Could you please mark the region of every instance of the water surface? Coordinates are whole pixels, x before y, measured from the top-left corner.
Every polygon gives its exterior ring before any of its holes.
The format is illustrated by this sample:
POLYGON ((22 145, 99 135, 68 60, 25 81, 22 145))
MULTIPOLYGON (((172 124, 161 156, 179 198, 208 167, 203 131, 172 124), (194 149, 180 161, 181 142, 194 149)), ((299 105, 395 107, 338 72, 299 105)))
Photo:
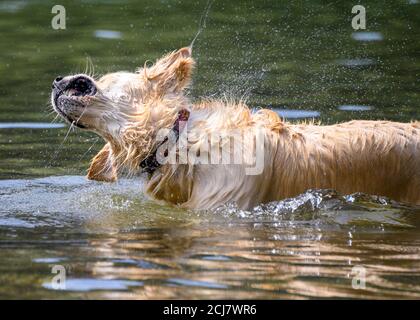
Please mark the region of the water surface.
MULTIPOLYGON (((292 298, 420 298, 420 209, 368 194, 340 195, 332 190, 313 190, 294 198, 259 206, 250 211, 241 211, 232 203, 216 210, 203 212, 188 211, 154 203, 142 195, 142 179, 121 179, 116 185, 85 181, 84 174, 90 160, 104 142, 93 134, 65 127, 50 113, 49 98, 51 82, 57 75, 88 71, 96 76, 112 71, 132 70, 170 50, 188 45, 196 34, 206 1, 62 1, 68 16, 66 30, 52 30, 51 23, 53 1, 2 1, 0 8, 0 298, 130 298, 141 299, 164 298, 292 298), (52 284, 54 266, 63 266, 67 272, 66 290, 56 290, 52 284), (352 288, 355 267, 363 267, 366 272, 366 289, 352 288)), ((386 119, 403 122, 420 119, 420 6, 418 1, 370 1, 366 6, 368 18, 366 31, 354 31, 351 27, 351 5, 347 0, 326 4, 321 1, 216 1, 210 10, 205 28, 195 43, 193 51, 197 64, 190 96, 195 100, 203 96, 219 97, 225 95, 246 99, 251 108, 270 107, 290 122, 315 118, 323 123, 333 123, 353 119, 386 119)))

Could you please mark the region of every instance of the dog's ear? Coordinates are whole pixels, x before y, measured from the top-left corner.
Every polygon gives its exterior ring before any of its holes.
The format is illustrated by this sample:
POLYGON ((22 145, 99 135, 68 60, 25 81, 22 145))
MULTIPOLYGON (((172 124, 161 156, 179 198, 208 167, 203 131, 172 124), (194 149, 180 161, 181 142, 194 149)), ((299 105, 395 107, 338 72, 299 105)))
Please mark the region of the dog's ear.
POLYGON ((160 59, 152 66, 144 70, 148 81, 152 83, 158 92, 166 93, 171 92, 179 92, 189 85, 193 68, 195 63, 191 55, 191 48, 185 47, 167 55, 160 59))
POLYGON ((109 143, 107 143, 92 160, 90 167, 88 170, 87 178, 91 180, 110 182, 113 182, 117 180, 117 174, 116 169, 112 161, 112 152, 111 147, 109 143))

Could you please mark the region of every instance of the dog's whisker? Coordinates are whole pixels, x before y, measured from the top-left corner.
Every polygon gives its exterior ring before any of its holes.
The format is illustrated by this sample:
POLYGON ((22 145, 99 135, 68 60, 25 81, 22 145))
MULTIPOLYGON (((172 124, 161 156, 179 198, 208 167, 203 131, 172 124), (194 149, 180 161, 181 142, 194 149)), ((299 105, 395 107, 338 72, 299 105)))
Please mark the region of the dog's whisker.
POLYGON ((58 120, 59 116, 58 114, 52 119, 51 123, 54 123, 58 120))
POLYGON ((80 120, 86 111, 88 109, 85 107, 80 115, 76 121, 74 122, 73 123, 77 126, 80 120))
POLYGON ((56 159, 58 155, 61 151, 62 148, 70 133, 74 125, 74 121, 73 121, 70 126, 63 140, 59 146, 53 154, 49 161, 50 166, 56 159))
POLYGON ((96 144, 99 140, 101 138, 97 137, 93 143, 82 156, 79 160, 80 161, 82 161, 84 158, 91 150, 96 144))

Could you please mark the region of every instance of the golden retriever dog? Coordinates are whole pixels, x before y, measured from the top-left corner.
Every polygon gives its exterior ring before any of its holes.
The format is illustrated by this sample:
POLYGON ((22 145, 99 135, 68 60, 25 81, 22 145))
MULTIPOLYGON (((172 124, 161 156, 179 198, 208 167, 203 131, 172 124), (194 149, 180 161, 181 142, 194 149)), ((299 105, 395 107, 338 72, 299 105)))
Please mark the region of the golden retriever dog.
POLYGON ((52 103, 56 112, 73 125, 99 134, 107 143, 93 159, 87 177, 93 180, 113 182, 122 171, 131 173, 144 172, 147 177, 145 188, 146 193, 157 200, 187 208, 200 209, 214 208, 228 202, 235 202, 240 208, 249 209, 258 204, 295 196, 309 189, 334 189, 344 194, 359 192, 389 197, 398 201, 415 204, 420 204, 420 122, 402 123, 386 121, 355 121, 325 126, 308 123, 293 124, 283 121, 275 112, 265 109, 251 111, 244 103, 225 100, 209 100, 193 103, 184 92, 190 82, 194 63, 190 48, 184 48, 164 56, 151 66, 146 65, 134 73, 122 72, 108 74, 97 80, 83 74, 59 77, 53 82, 52 103), (228 132, 234 132, 241 137, 242 148, 228 137, 214 138, 228 132), (240 161, 229 161, 240 152, 249 155, 240 161), (160 137, 162 130, 175 133, 164 138, 160 137), (185 133, 188 138, 182 143, 177 143, 185 133), (174 147, 169 146, 169 141, 175 142, 174 147), (211 157, 214 161, 205 161, 211 157))

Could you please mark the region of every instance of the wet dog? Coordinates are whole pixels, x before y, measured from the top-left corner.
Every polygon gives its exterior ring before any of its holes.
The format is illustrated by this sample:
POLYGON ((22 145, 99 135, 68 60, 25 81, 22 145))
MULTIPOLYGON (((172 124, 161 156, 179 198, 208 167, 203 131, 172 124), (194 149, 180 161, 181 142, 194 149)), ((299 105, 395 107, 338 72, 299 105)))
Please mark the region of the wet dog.
POLYGON ((235 202, 242 208, 249 208, 260 203, 292 197, 312 188, 331 188, 345 194, 359 192, 390 197, 403 202, 420 204, 420 122, 400 123, 385 121, 355 121, 327 126, 311 124, 291 124, 284 121, 273 111, 263 109, 253 112, 243 103, 224 100, 207 100, 193 104, 184 91, 190 83, 194 62, 189 48, 184 48, 164 56, 153 65, 141 68, 134 73, 119 72, 108 74, 97 80, 83 74, 59 77, 53 82, 52 103, 56 112, 73 125, 99 134, 107 143, 93 159, 87 175, 89 179, 109 182, 116 181, 119 173, 124 170, 131 172, 143 172, 147 175, 146 192, 155 199, 189 208, 203 209, 212 208, 228 202, 235 202), (162 130, 171 131, 171 135, 161 138, 162 130), (176 142, 169 147, 169 141, 176 142))

